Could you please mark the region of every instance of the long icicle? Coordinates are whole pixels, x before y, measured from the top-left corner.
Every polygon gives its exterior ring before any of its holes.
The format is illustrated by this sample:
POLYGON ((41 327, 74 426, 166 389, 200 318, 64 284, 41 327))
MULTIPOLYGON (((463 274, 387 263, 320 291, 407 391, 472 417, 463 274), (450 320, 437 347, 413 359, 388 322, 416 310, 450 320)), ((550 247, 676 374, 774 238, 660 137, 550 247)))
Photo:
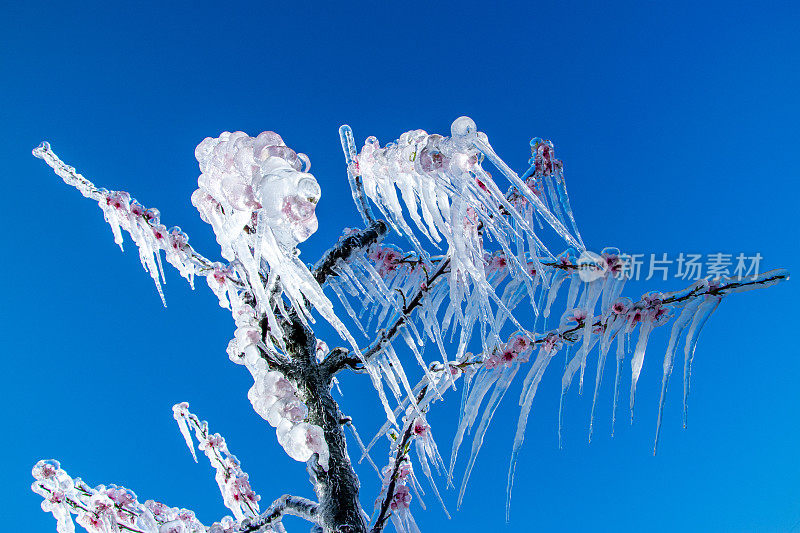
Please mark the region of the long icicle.
POLYGON ((717 308, 721 300, 721 296, 707 295, 705 299, 698 309, 693 319, 689 330, 687 334, 684 352, 684 384, 683 407, 683 427, 686 428, 687 422, 687 404, 689 392, 691 369, 691 365, 696 347, 697 342, 700 332, 710 316, 717 308))

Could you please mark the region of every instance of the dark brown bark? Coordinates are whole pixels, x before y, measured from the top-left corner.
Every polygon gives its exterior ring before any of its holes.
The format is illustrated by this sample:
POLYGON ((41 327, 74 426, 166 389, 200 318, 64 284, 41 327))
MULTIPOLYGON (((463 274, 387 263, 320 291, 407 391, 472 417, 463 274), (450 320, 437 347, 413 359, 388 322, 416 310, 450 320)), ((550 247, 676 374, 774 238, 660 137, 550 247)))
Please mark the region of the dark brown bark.
POLYGON ((331 373, 317 363, 315 357, 316 339, 312 331, 304 325, 293 315, 293 320, 284 326, 286 345, 292 357, 292 363, 287 376, 295 382, 308 409, 308 422, 321 427, 330 453, 327 471, 320 467, 316 453, 307 466, 319 503, 318 517, 325 532, 350 533, 366 533, 368 529, 359 501, 360 483, 349 458, 342 423, 344 417, 331 394, 331 373))

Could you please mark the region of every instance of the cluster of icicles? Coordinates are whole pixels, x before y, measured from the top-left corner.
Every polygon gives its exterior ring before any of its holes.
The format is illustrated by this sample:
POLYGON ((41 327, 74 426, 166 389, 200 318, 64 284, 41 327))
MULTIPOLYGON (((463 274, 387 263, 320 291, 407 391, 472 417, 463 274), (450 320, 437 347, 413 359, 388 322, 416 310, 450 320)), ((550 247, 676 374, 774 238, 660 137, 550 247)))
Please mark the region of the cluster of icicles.
MULTIPOLYGON (((431 259, 417 237, 417 233, 437 247, 447 245, 443 251, 448 261, 449 297, 443 320, 444 330, 449 323, 469 331, 477 320, 484 326, 491 326, 496 313, 510 314, 488 280, 484 266, 485 239, 493 240, 508 259, 510 276, 524 281, 529 288, 533 280, 527 263, 532 261, 538 270, 540 258, 554 258, 537 234, 535 226, 549 225, 566 244, 582 252, 584 247, 575 226, 560 166, 553 157, 552 145, 539 139, 532 146, 531 168, 521 178, 499 158, 489 144, 487 138, 468 117, 461 117, 451 124, 451 137, 427 134, 423 129, 403 133, 397 141, 381 147, 373 136, 368 138, 360 153, 350 156, 349 175, 361 179, 365 192, 398 233, 408 238, 425 266, 432 267, 431 259), (488 159, 510 183, 510 192, 504 192, 482 165, 484 158, 488 159), (415 228, 407 222, 403 207, 415 228)), ((349 146, 349 130, 343 130, 343 146, 349 146)), ((462 341, 458 355, 462 356, 465 345, 462 341)), ((498 334, 492 330, 487 335, 498 334)))
MULTIPOLYGON (((380 472, 368 452, 383 435, 393 434, 392 462, 397 455, 398 429, 413 423, 419 465, 440 501, 433 471, 443 475, 451 487, 458 454, 467 432, 474 435, 459 493, 459 505, 492 417, 518 372, 525 369, 519 403, 520 411, 508 473, 509 504, 515 465, 538 386, 555 353, 565 350, 568 360, 561 378, 562 400, 577 373, 581 391, 589 355, 597 346, 597 365, 590 430, 607 355, 615 342, 614 424, 624 359, 631 355, 630 415, 650 333, 675 315, 664 360, 656 443, 668 379, 681 343, 684 351, 684 414, 692 360, 700 331, 725 294, 769 286, 789 276, 785 271, 770 271, 745 283, 707 279, 676 293, 646 295, 636 303, 620 295, 625 283, 618 251, 607 250, 601 255, 607 268, 602 275, 584 279, 579 272, 578 255, 585 250, 568 201, 561 162, 554 157, 552 144, 539 138, 531 141, 530 169, 518 177, 497 155, 469 118, 454 121, 450 138, 411 130, 383 148, 371 137, 357 154, 348 127, 340 129, 355 197, 358 182, 395 230, 412 241, 413 253, 379 243, 337 263, 326 282, 363 335, 395 328, 425 373, 413 387, 390 340, 379 335, 365 364, 387 414, 387 421, 372 441, 361 449, 389 487, 388 471, 380 472), (463 377, 459 423, 448 465, 442 460, 423 415, 427 408, 457 383, 463 377), (547 223, 571 249, 558 256, 552 255, 535 232, 547 223), (511 184, 504 194, 481 164, 487 158, 511 184), (566 292, 559 323, 547 324, 556 298, 566 292), (420 236, 441 249, 442 256, 429 255, 405 217, 409 217, 420 236), (437 347, 442 362, 429 364, 423 355, 427 340, 437 347), (466 350, 477 328, 482 351, 476 356, 466 350), (447 336, 458 343, 454 358, 444 349, 447 336), (533 314, 533 327, 525 328, 516 317, 533 314), (419 306, 410 314, 407 307, 415 298, 419 306), (519 311, 523 301, 530 305, 530 312, 519 311), (397 402, 391 407, 385 387, 397 402)), ((63 180, 99 203, 121 246, 121 229, 129 232, 139 248, 140 256, 163 298, 160 250, 191 284, 196 275, 203 275, 223 306, 232 310, 237 328, 228 350, 231 359, 249 368, 255 382, 248 395, 256 411, 277 429, 278 439, 290 456, 304 462, 316 452, 324 468, 329 457, 321 428, 303 422, 307 412, 293 384, 269 368, 260 353, 284 349, 277 313, 288 314, 282 295, 303 321, 311 321, 310 308, 315 308, 361 356, 355 342, 295 249, 317 228, 313 209, 321 193, 308 171, 308 158, 287 148, 277 134, 266 132, 254 138, 237 131, 203 141, 196 152, 202 173, 192 201, 215 232, 229 265, 209 261, 192 250, 183 231, 161 227, 157 210, 143 208, 125 193, 98 189, 56 157, 45 143, 35 151, 63 180)), ((399 531, 417 532, 408 510, 412 492, 423 493, 409 464, 401 464, 392 498, 392 519, 399 531)), ((359 205, 366 220, 373 218, 365 201, 359 205)), ((247 509, 237 511, 247 519, 247 509)))
MULTIPOLYGON (((423 411, 446 392, 458 378, 463 377, 458 427, 453 441, 446 481, 451 486, 459 451, 467 433, 473 434, 466 468, 459 488, 458 505, 462 502, 470 475, 495 412, 518 373, 526 369, 519 398, 520 411, 508 471, 508 514, 515 468, 534 398, 548 365, 559 351, 566 350, 567 362, 561 377, 561 404, 574 377, 578 373, 581 388, 589 354, 597 347, 597 364, 589 429, 591 438, 597 401, 607 354, 615 342, 616 371, 613 390, 612 433, 616 416, 623 362, 631 355, 630 409, 632 418, 636 388, 642 369, 648 341, 654 328, 665 325, 674 317, 664 358, 656 432, 657 446, 667 386, 679 348, 683 353, 683 404, 685 425, 692 362, 701 329, 726 295, 770 286, 789 278, 786 270, 773 270, 745 280, 733 279, 701 280, 683 290, 669 293, 648 293, 636 302, 619 296, 624 280, 610 268, 603 277, 588 282, 582 281, 568 256, 562 256, 546 290, 542 283, 538 304, 542 315, 547 315, 560 287, 569 279, 567 296, 569 310, 564 312, 556 328, 541 334, 518 331, 489 350, 477 355, 467 353, 460 359, 433 365, 394 410, 395 416, 404 409, 423 411), (638 327, 638 336, 632 341, 638 327)), ((393 426, 388 420, 369 443, 362 448, 362 461, 381 436, 394 434, 393 426)), ((604 254, 610 266, 615 264, 614 254, 604 254)), ((559 409, 559 443, 562 414, 559 409)), ((427 475, 430 483, 435 486, 434 477, 427 475)))
MULTIPOLYGON (((282 346, 282 337, 274 316, 249 304, 264 285, 259 282, 252 284, 254 278, 247 269, 244 274, 230 265, 210 261, 199 254, 188 244, 188 236, 177 227, 168 229, 160 223, 159 210, 145 208, 124 191, 110 191, 99 189, 56 156, 46 142, 33 152, 47 162, 66 183, 75 187, 86 197, 98 202, 118 244, 122 247, 122 231, 127 232, 137 246, 142 264, 150 274, 163 301, 164 295, 161 285, 164 279, 161 257, 162 250, 166 258, 194 288, 194 280, 197 275, 203 276, 223 307, 231 310, 236 325, 235 338, 228 344, 228 353, 232 361, 246 366, 254 378, 255 384, 248 395, 258 413, 278 430, 279 441, 290 457, 305 462, 312 453, 319 453, 321 466, 327 464, 328 451, 320 427, 304 422, 307 411, 292 385, 277 379, 276 372, 270 372, 259 350, 275 351, 274 341, 282 346), (263 335, 259 316, 271 317, 270 335, 263 335)), ((272 161, 270 165, 292 169, 286 174, 296 173, 300 161, 308 160, 304 156, 292 157, 293 152, 280 144, 280 138, 267 131, 256 138, 222 134, 221 139, 237 139, 241 149, 235 151, 237 162, 248 161, 242 154, 252 154, 255 141, 266 142, 264 150, 278 150, 269 159, 279 158, 283 163, 272 161)), ((192 198, 204 219, 217 229, 224 226, 226 219, 213 218, 222 215, 224 208, 204 192, 203 185, 210 187, 211 178, 206 174, 200 178, 201 187, 192 198)), ((231 211, 234 205, 249 205, 248 194, 252 195, 252 189, 238 186, 232 174, 222 179, 225 184, 220 191, 214 191, 231 211), (233 191, 244 190, 244 199, 236 200, 233 191)), ((212 154, 198 157, 211 158, 220 151, 207 148, 212 144, 216 147, 229 145, 206 139, 197 152, 212 154)), ((237 244, 222 238, 224 256, 237 244)), ((234 257, 240 265, 245 252, 241 250, 234 257)), ((266 204, 266 196, 262 194, 257 197, 266 204)), ((258 248, 250 242, 250 252, 258 248)), ((211 167, 208 162, 204 167, 208 173, 211 167)), ((314 179, 304 175, 299 180, 314 179)), ((272 300, 280 303, 279 295, 272 300)), ((312 279, 313 285, 319 289, 319 285, 312 279)), ((311 186, 300 186, 304 191, 311 186)))
POLYGON ((201 524, 190 510, 170 507, 160 502, 149 500, 141 503, 134 492, 124 487, 114 485, 91 487, 79 478, 73 478, 61 468, 59 462, 54 460, 41 460, 33 467, 32 474, 35 479, 31 489, 43 498, 41 506, 45 512, 51 512, 56 520, 58 533, 75 533, 75 521, 90 533, 117 533, 121 531, 136 533, 234 533, 238 527, 238 521, 228 516, 208 527, 201 524))
MULTIPOLYGON (((420 533, 410 508, 413 497, 417 499, 421 507, 425 510, 425 504, 422 497, 425 493, 415 473, 413 464, 407 453, 398 453, 398 449, 402 446, 415 449, 418 463, 446 514, 450 518, 434 480, 431 465, 439 476, 447 470, 433 438, 431 427, 428 423, 425 416, 417 406, 410 406, 403 420, 403 426, 408 433, 407 441, 394 431, 387 432, 390 442, 389 458, 387 464, 382 470, 372 463, 381 479, 381 491, 376 499, 372 519, 374 520, 383 505, 388 502, 389 517, 398 533, 420 533)), ((366 457, 372 462, 365 446, 358 440, 366 457)))

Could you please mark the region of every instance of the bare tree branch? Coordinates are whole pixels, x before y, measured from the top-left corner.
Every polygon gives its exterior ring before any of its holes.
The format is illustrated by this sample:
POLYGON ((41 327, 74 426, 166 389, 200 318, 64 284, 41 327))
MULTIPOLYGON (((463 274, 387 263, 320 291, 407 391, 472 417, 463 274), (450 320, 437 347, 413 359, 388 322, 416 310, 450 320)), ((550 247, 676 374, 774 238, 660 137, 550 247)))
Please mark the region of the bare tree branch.
POLYGON ((356 372, 360 372, 364 370, 363 361, 359 358, 351 354, 349 350, 339 347, 333 349, 324 359, 321 364, 322 371, 332 377, 341 370, 346 368, 350 368, 356 372))

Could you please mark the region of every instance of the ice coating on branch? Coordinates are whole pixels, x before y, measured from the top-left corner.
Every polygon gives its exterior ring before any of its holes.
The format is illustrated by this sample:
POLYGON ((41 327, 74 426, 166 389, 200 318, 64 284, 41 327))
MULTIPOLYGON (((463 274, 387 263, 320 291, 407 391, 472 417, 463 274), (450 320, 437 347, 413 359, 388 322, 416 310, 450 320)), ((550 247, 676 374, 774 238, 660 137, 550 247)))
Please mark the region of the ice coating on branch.
POLYGON ((327 469, 328 465, 329 452, 320 427, 306 423, 308 410, 296 386, 279 371, 270 370, 266 361, 261 355, 261 351, 271 350, 261 340, 262 334, 261 325, 253 308, 243 304, 236 308, 235 319, 237 329, 227 349, 232 362, 244 365, 252 375, 254 383, 247 395, 255 411, 277 430, 278 441, 290 457, 296 460, 306 462, 314 452, 319 454, 319 462, 322 467, 327 469))
MULTIPOLYGON (((161 224, 159 211, 154 208, 146 208, 124 191, 110 191, 97 187, 73 168, 65 164, 51 149, 49 144, 45 142, 34 150, 33 154, 46 162, 65 183, 78 189, 83 196, 95 200, 103 212, 105 219, 110 226, 116 243, 122 248, 123 242, 123 231, 127 232, 137 246, 142 266, 151 276, 162 301, 166 307, 162 284, 165 281, 161 257, 162 251, 166 259, 193 286, 195 275, 209 275, 211 262, 196 252, 188 243, 188 236, 177 227, 168 229, 161 224)), ((238 280, 232 275, 230 281, 235 284, 238 280)))
POLYGON ((209 530, 199 522, 192 511, 185 509, 173 508, 151 499, 141 503, 134 492, 124 487, 113 485, 91 487, 80 479, 69 476, 56 460, 41 460, 33 467, 32 474, 35 479, 31 489, 44 498, 41 507, 46 512, 51 512, 56 520, 58 533, 75 533, 75 521, 90 533, 118 533, 122 531, 137 533, 205 533, 209 530))
POLYGON ((247 394, 255 411, 271 425, 276 428, 277 439, 288 455, 298 461, 307 462, 315 452, 319 455, 319 463, 323 468, 328 469, 329 452, 321 427, 305 422, 309 411, 300 398, 297 388, 279 372, 264 370, 255 375, 255 383, 247 394))
POLYGON ((205 421, 201 421, 188 410, 189 404, 184 402, 173 406, 173 416, 178 423, 184 438, 190 438, 187 442, 196 461, 193 445, 188 429, 192 429, 199 444, 199 449, 204 452, 212 466, 216 470, 215 478, 222 494, 224 504, 233 512, 235 519, 252 518, 258 516, 259 510, 258 502, 261 498, 250 488, 249 477, 243 470, 237 458, 229 452, 225 439, 218 434, 211 434, 205 421))

